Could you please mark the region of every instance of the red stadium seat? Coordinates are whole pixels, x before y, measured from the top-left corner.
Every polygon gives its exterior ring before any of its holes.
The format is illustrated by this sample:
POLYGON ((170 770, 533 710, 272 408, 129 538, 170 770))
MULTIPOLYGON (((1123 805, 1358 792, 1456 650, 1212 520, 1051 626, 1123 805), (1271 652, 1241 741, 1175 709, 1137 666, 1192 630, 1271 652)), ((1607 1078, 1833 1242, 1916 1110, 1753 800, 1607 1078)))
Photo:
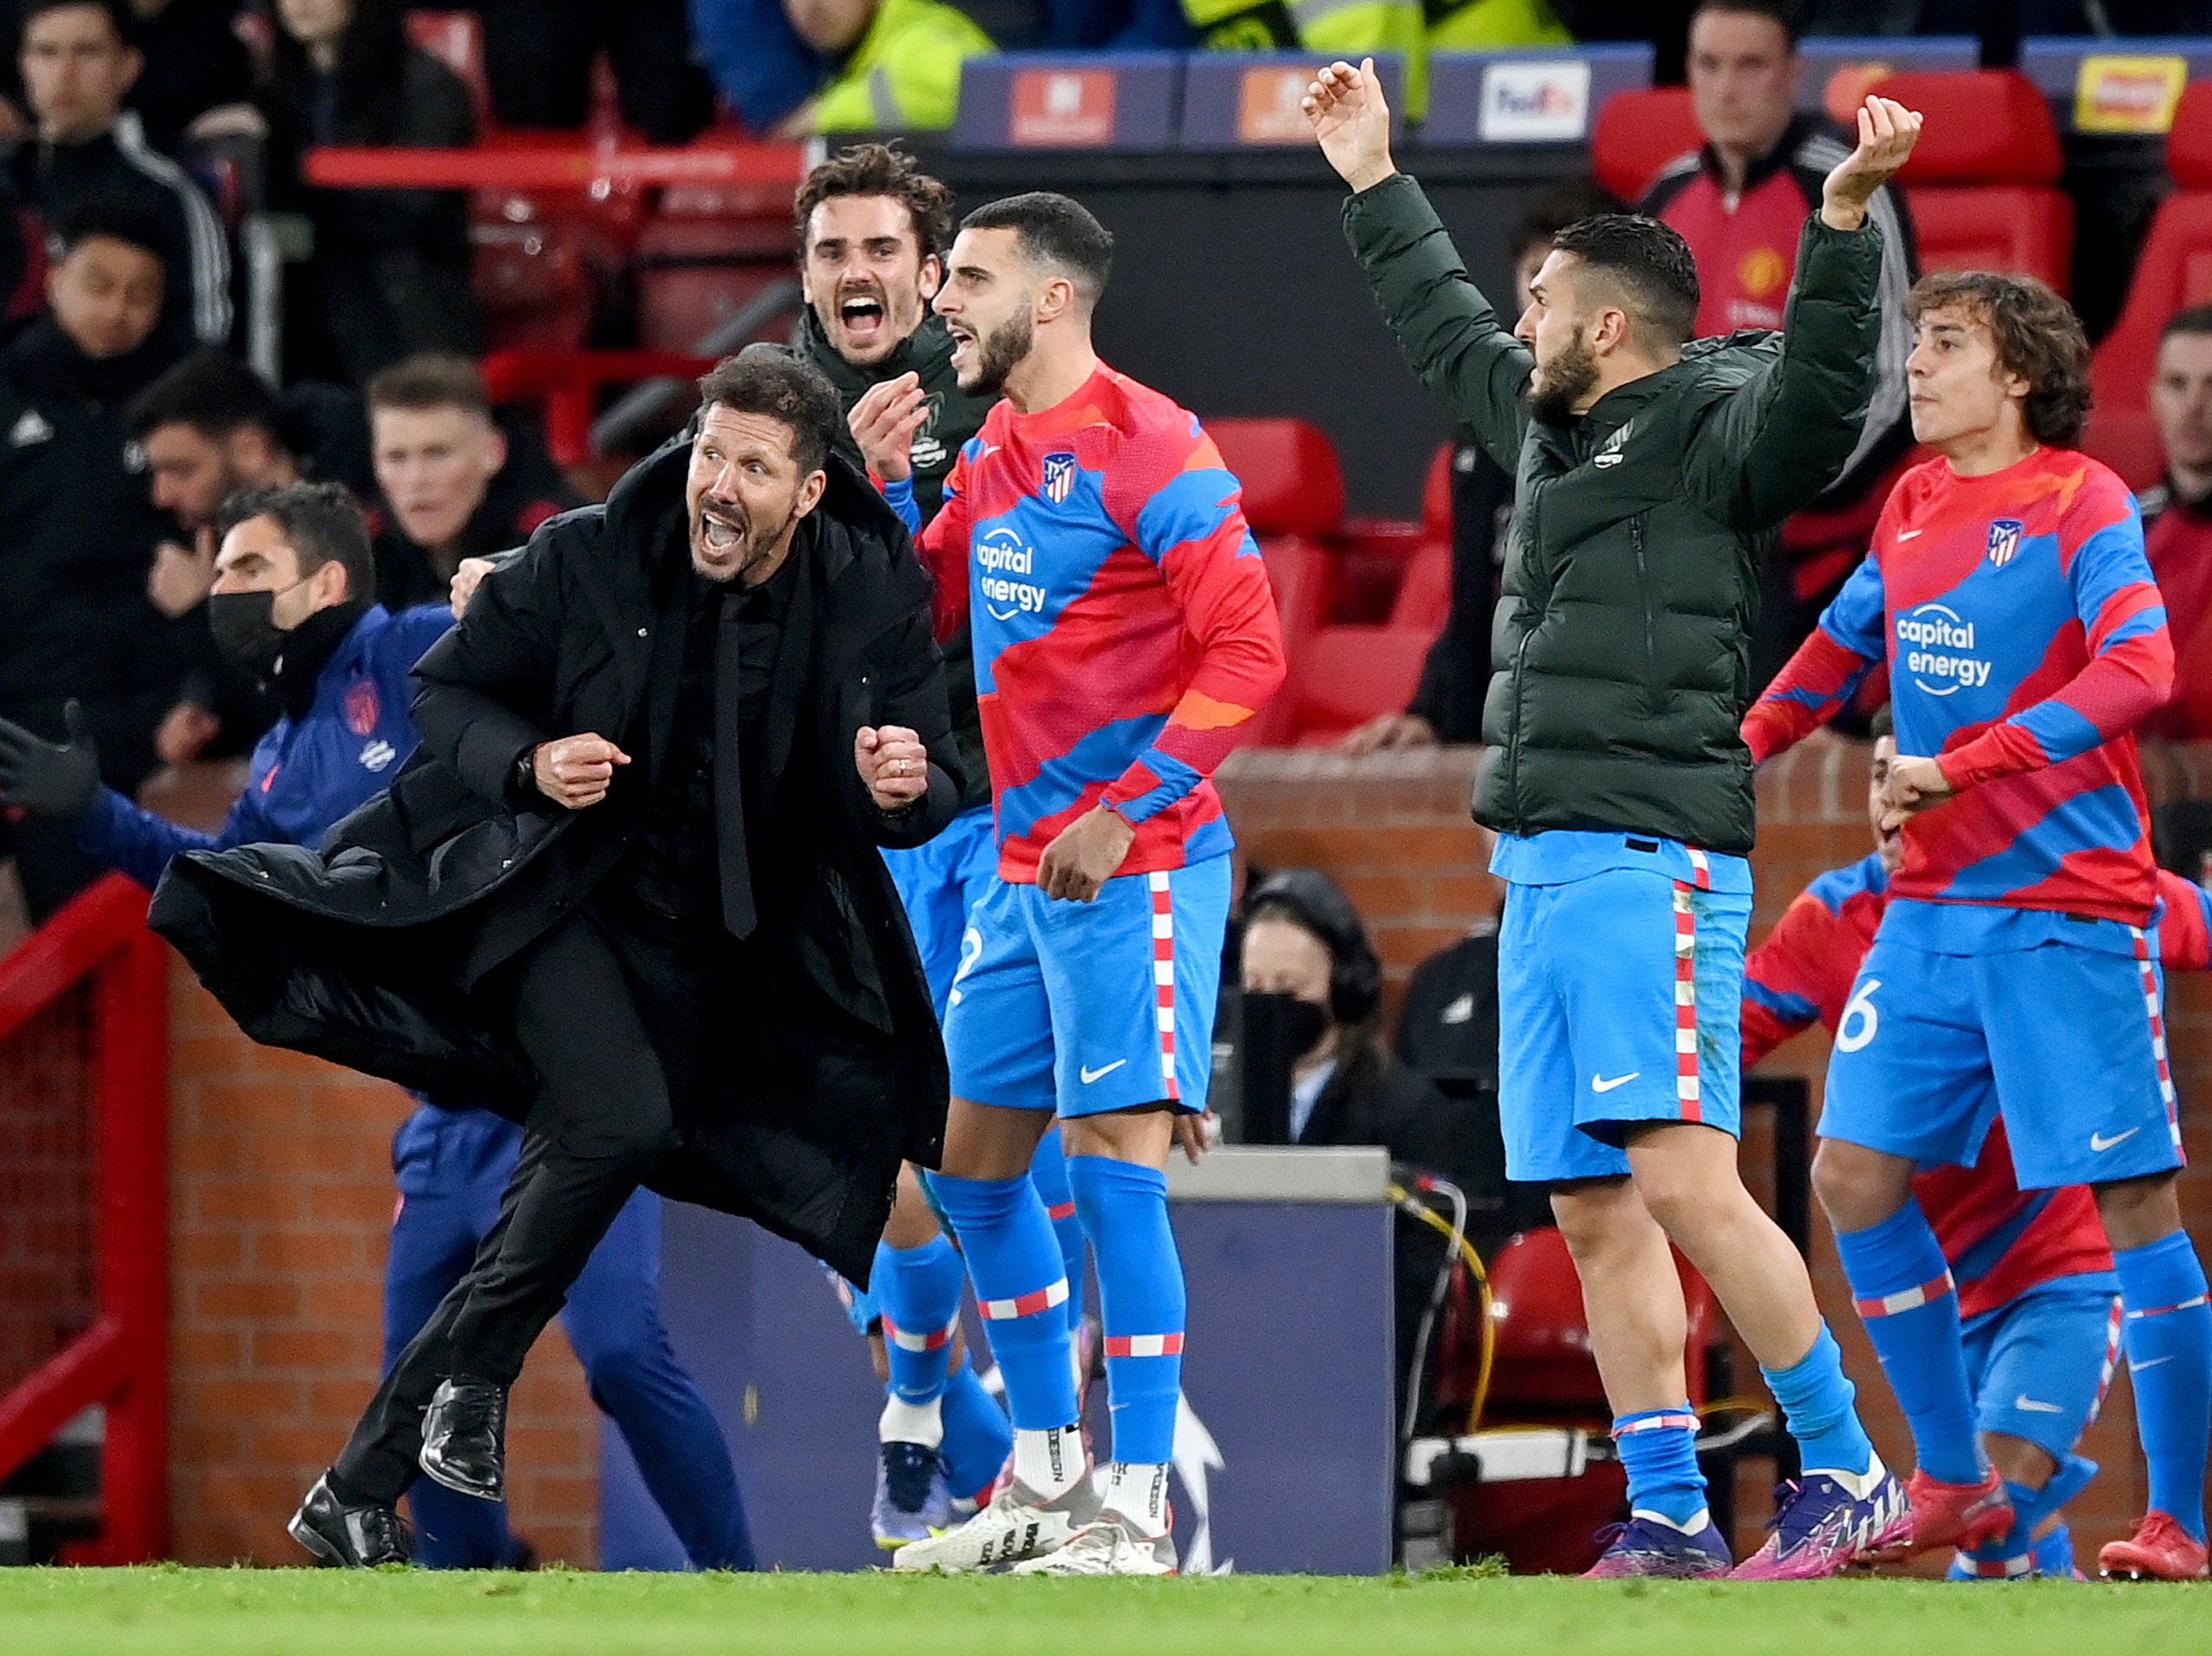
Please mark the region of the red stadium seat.
POLYGON ((1617 92, 1601 107, 1591 147, 1592 167, 1601 183, 1616 196, 1632 203, 1641 199, 1659 172, 1676 158, 1703 145, 1704 139, 1686 88, 1667 88, 1617 92))
POLYGON ((1440 445, 1426 474, 1422 503, 1422 524, 1426 537, 1449 543, 1453 534, 1452 469, 1455 445, 1449 442, 1440 445))
POLYGON ((1408 562, 1391 611, 1390 624, 1394 629, 1425 632, 1432 638, 1442 630, 1449 614, 1452 590, 1452 549, 1449 542, 1429 541, 1408 562))
POLYGON ((1300 652, 1292 657, 1287 691, 1292 699, 1295 740, 1302 745, 1328 745, 1379 714, 1404 710, 1417 687, 1436 629, 1347 625, 1321 627, 1305 640, 1300 652))
POLYGON ((1344 513, 1345 489, 1340 461, 1328 436, 1310 422, 1296 419, 1222 418, 1206 420, 1204 428, 1242 488, 1244 514, 1256 536, 1291 535, 1315 539, 1335 533, 1344 513))
POLYGON ((2062 293, 2070 291, 2073 204, 2058 186, 2063 165, 2057 129, 2041 90, 2015 70, 1897 74, 1877 84, 1873 90, 1928 115, 1928 125, 1901 179, 1912 214, 1923 270, 1993 270, 2038 276, 2062 293))
POLYGON ((2177 189, 2159 207, 2142 250, 2122 314, 2093 355, 2091 373, 2095 402, 2083 447, 2111 467, 2133 488, 2156 483, 2163 468, 2163 453, 2147 405, 2147 389, 2154 371, 2159 333, 2176 310, 2212 299, 2212 83, 2196 82, 2183 91, 2167 142, 2167 161, 2177 189))

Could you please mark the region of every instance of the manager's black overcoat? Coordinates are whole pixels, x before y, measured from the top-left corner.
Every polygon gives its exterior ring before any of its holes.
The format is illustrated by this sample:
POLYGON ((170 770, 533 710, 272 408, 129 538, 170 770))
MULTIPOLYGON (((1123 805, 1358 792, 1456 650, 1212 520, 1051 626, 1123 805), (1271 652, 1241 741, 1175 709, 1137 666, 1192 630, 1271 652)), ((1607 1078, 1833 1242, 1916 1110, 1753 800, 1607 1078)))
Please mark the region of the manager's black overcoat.
MULTIPOLYGON (((250 1036, 520 1119, 538 1085, 486 978, 574 910, 622 853, 671 733, 683 640, 683 488, 688 447, 678 441, 632 469, 607 501, 548 521, 520 558, 485 582, 463 621, 416 668, 421 746, 389 789, 336 826, 322 851, 266 844, 179 857, 157 890, 152 919, 250 1036), (606 801, 580 812, 512 806, 506 788, 517 758, 535 742, 588 730, 611 737, 635 761, 606 801)), ((782 775, 796 735, 810 725, 815 756, 780 793, 774 843, 809 850, 754 873, 756 889, 785 881, 761 913, 780 915, 773 1005, 732 1021, 748 1032, 691 1092, 678 1145, 648 1183, 664 1194, 755 1218, 864 1283, 901 1159, 937 1163, 949 1086, 931 998, 898 899, 876 848, 923 843, 955 815, 962 789, 925 577, 902 525, 858 472, 833 455, 828 489, 793 546, 803 572, 784 626, 812 647, 781 650, 771 692, 769 773, 782 775), (878 723, 914 727, 931 753, 928 798, 906 813, 884 813, 862 786, 851 758, 857 728, 878 723)))

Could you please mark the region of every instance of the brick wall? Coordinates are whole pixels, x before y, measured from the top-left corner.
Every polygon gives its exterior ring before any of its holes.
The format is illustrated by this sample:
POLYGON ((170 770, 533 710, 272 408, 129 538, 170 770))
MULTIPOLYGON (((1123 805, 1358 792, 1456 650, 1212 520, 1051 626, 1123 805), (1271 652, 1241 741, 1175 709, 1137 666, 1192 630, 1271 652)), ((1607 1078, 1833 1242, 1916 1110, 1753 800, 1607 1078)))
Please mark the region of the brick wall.
MULTIPOLYGON (((400 1090, 320 1061, 249 1043, 178 961, 172 972, 173 1548, 187 1563, 301 1563, 303 1555, 282 1529, 303 1494, 342 1445, 380 1372, 382 1264, 395 1199, 388 1144, 412 1103, 400 1090)), ((545 1560, 597 1562, 597 1421, 558 1322, 538 1345, 513 1398, 510 1431, 514 1525, 545 1560)))
MULTIPOLYGON (((1393 1007, 1413 965, 1494 912, 1498 890, 1484 873, 1485 837, 1465 814, 1476 756, 1472 749, 1347 757, 1322 751, 1248 750, 1223 766, 1220 786, 1244 857, 1256 867, 1316 864, 1339 878, 1366 913, 1384 959, 1393 1007)), ((1863 857, 1871 845, 1864 815, 1865 749, 1823 738, 1771 765, 1760 777, 1755 941, 1791 898, 1817 873, 1863 857)), ((2170 1034, 2193 1166, 2183 1177, 2183 1219, 2199 1238, 2212 1237, 2212 1123, 2191 1101, 2212 1096, 2212 981, 2196 975, 2174 979, 2169 991, 2170 1034)), ((2104 1470, 2070 1513, 2084 1555, 2130 1529, 2147 1500, 2130 1397, 2124 1374, 2082 1449, 2104 1470)), ((1816 1218, 1813 1273, 1821 1306, 1842 1343, 1877 1447, 1896 1465, 1910 1466, 1909 1438, 1853 1311, 1830 1238, 1816 1218)), ((2146 753, 2145 775, 2154 797, 2212 797, 2212 747, 2146 753)), ((1817 1098, 1827 1056, 1827 1037, 1816 1028, 1772 1054, 1765 1072, 1807 1076, 1817 1098)), ((1739 1548, 1757 1543, 1757 1522, 1767 1509, 1764 1473, 1746 1470, 1739 1506, 1749 1517, 1739 1548)), ((1763 1195, 1771 1151, 1756 1127, 1744 1146, 1746 1182, 1763 1195)), ((1737 1374, 1755 1383, 1757 1369, 1739 1349, 1737 1374)))

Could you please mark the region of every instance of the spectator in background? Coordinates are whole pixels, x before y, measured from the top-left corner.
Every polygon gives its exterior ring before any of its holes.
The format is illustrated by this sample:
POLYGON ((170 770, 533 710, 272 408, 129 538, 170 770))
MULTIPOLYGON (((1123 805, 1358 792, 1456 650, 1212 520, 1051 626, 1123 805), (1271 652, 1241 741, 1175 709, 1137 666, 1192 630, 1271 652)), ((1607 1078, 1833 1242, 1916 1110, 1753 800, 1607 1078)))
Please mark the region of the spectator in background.
MULTIPOLYGON (((154 732, 188 671, 204 657, 206 632, 163 617, 145 591, 160 522, 147 496, 143 459, 126 425, 124 408, 175 356, 172 341, 158 326, 163 308, 165 227, 134 200, 82 201, 56 226, 61 252, 47 279, 49 310, 0 352, 0 715, 50 740, 65 739, 64 704, 75 700, 100 751, 101 780, 128 796, 155 766, 154 732)), ((7 827, 32 922, 41 923, 97 874, 67 825, 31 819, 7 827)))
POLYGON ((714 89, 693 43, 683 0, 477 0, 484 27, 485 69, 495 117, 502 126, 572 130, 584 127, 591 111, 593 62, 603 49, 612 68, 622 121, 655 145, 682 145, 698 134, 714 116, 714 89))
POLYGON ((1247 1001, 1247 1040, 1270 1020, 1251 1017, 1252 997, 1286 997, 1277 1020, 1292 1057, 1288 1142, 1302 1144, 1379 1144, 1389 1147, 1393 1158, 1433 1168, 1449 1167, 1457 1158, 1450 1137, 1453 1124, 1450 1105, 1429 1082, 1399 1066, 1381 1038, 1381 966, 1360 913, 1331 877, 1317 870, 1292 868, 1266 877, 1247 897, 1242 945, 1243 984, 1247 1001))
POLYGON ((307 214, 314 227, 315 253, 296 288, 304 314, 320 321, 323 337, 301 352, 310 362, 330 361, 356 385, 405 356, 426 351, 479 352, 483 329, 473 294, 467 192, 455 190, 323 190, 306 186, 300 172, 303 153, 316 146, 461 147, 474 141, 474 121, 467 88, 449 68, 408 42, 401 0, 276 0, 278 24, 260 107, 271 130, 270 194, 272 202, 307 214))
MULTIPOLYGON (((1819 115, 1798 113, 1797 98, 1803 71, 1798 9, 1791 0, 1700 0, 1690 24, 1687 78, 1706 147, 1668 165, 1647 193, 1640 210, 1667 223, 1686 238, 1696 258, 1702 297, 1695 329, 1700 336, 1781 327, 1794 280, 1799 231, 1820 203, 1823 179, 1850 151, 1819 115)), ((1897 192, 1884 186, 1868 208, 1884 235, 1880 300, 1883 327, 1876 356, 1876 386, 1859 442, 1837 480, 1782 528, 1779 544, 1768 552, 1752 649, 1752 689, 1763 688, 1812 629, 1824 606, 1864 557, 1890 481, 1912 445, 1906 400, 1905 365, 1912 341, 1902 303, 1918 270, 1910 224, 1897 192)))
MULTIPOLYGON (((241 130, 241 120, 258 124, 251 106, 251 64, 237 28, 241 0, 127 0, 144 67, 127 99, 127 107, 139 114, 147 142, 172 154, 185 140, 217 132, 241 130)), ((0 65, 0 137, 16 138, 29 130, 23 83, 14 64, 0 65)), ((21 0, 0 0, 0 36, 13 41, 21 34, 21 0)))
POLYGON ((806 104, 831 72, 832 65, 816 54, 793 27, 781 0, 691 0, 690 16, 699 52, 718 89, 747 131, 762 135, 777 133, 806 104))
MULTIPOLYGON (((128 428, 145 454, 152 501, 176 533, 158 544, 147 584, 148 597, 165 616, 206 627, 205 603, 215 578, 217 509, 232 494, 294 484, 303 479, 299 463, 278 434, 280 401, 256 372, 219 350, 205 347, 186 356, 137 395, 127 412, 128 428)), ((245 753, 277 718, 280 708, 246 674, 216 658, 189 676, 156 733, 156 750, 164 764, 245 753)))
POLYGON ((375 542, 378 601, 391 611, 447 599, 461 561, 519 546, 543 521, 581 502, 563 479, 524 444, 514 443, 498 421, 480 370, 468 358, 434 355, 409 359, 379 374, 368 386, 373 460, 382 505, 375 542))
POLYGON ((119 0, 23 0, 17 61, 32 127, 8 157, 8 174, 16 193, 52 231, 77 205, 95 197, 123 199, 159 231, 156 252, 168 275, 160 330, 179 351, 199 339, 219 344, 228 338, 232 318, 228 251, 223 231, 210 203, 179 166, 148 146, 139 115, 122 106, 145 67, 132 11, 119 0))
MULTIPOLYGON (((1484 698, 1491 675, 1491 619, 1499 595, 1514 501, 1514 480, 1464 431, 1455 434, 1451 463, 1452 564, 1451 607, 1444 629, 1432 646, 1413 700, 1406 711, 1380 714, 1344 737, 1341 750, 1354 755, 1380 749, 1479 742, 1484 698)), ((1510 234, 1517 312, 1527 310, 1531 284, 1560 230, 1587 217, 1622 210, 1622 203, 1592 179, 1569 179, 1545 187, 1529 203, 1510 234)))
POLYGON ((2212 305, 2187 308, 2169 319, 2162 334, 2148 401, 2158 427, 2166 464, 2164 478, 2140 496, 2147 557, 2164 602, 2176 662, 2172 700, 2140 726, 2141 732, 2180 740, 2212 738, 2212 305))
POLYGON ((1051 49, 1158 49, 1186 50, 1199 44, 1199 35, 1184 10, 1182 0, 1044 0, 1044 46, 1051 49))
POLYGON ((928 131, 950 128, 956 116, 962 62, 997 49, 981 27, 944 0, 783 0, 790 24, 807 47, 831 65, 829 77, 810 101, 786 117, 779 130, 783 136, 852 131, 928 131))

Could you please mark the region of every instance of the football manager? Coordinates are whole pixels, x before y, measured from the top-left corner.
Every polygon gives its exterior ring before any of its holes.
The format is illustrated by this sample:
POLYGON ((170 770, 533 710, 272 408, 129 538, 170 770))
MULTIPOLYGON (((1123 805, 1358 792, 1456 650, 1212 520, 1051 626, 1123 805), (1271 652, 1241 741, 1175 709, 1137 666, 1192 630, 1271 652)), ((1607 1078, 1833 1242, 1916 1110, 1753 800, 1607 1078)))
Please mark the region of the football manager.
POLYGON ((754 347, 705 375, 695 437, 673 442, 626 474, 606 504, 554 518, 474 595, 463 619, 415 668, 421 747, 389 790, 337 825, 322 851, 264 844, 177 858, 157 893, 153 918, 248 1033, 430 1092, 482 1099, 524 1125, 518 1168, 472 1267, 385 1378, 343 1451, 293 1520, 294 1535, 332 1561, 373 1565, 408 1555, 395 1504, 420 1471, 466 1495, 502 1497, 506 1391, 601 1235, 637 1185, 755 1219, 865 1282, 902 1159, 938 1162, 949 1086, 930 992, 878 848, 923 843, 955 814, 962 789, 924 576, 902 525, 859 472, 832 452, 842 412, 820 371, 774 347, 754 347))

